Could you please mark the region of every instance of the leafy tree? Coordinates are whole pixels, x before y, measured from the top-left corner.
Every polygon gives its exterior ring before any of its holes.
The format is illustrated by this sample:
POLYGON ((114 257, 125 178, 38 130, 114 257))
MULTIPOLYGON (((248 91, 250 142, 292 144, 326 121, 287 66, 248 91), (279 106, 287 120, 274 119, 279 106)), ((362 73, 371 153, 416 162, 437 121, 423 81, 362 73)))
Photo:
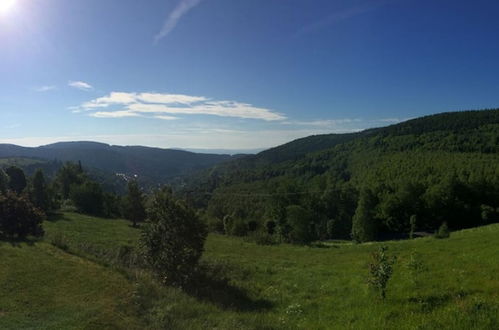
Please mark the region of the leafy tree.
POLYGON ((133 226, 136 227, 137 223, 145 221, 146 218, 146 214, 144 201, 144 197, 137 182, 135 180, 128 183, 128 193, 125 199, 125 218, 133 223, 133 226))
POLYGON ((0 195, 0 235, 8 237, 24 239, 29 235, 39 237, 43 236, 44 232, 41 225, 44 218, 43 214, 24 196, 18 195, 11 191, 3 195, 0 195))
POLYGON ((352 220, 352 238, 357 242, 363 242, 372 241, 376 239, 377 231, 377 227, 373 215, 376 204, 375 196, 373 195, 372 191, 368 189, 364 189, 361 193, 358 205, 352 220))
POLYGON ((393 273, 393 266, 396 260, 396 256, 389 256, 387 253, 388 248, 385 246, 381 246, 378 251, 372 253, 372 259, 369 265, 369 271, 368 284, 373 288, 379 292, 381 299, 385 300, 386 296, 387 285, 393 273))
POLYGON ((49 194, 44 175, 41 170, 37 170, 34 175, 32 182, 32 185, 30 191, 30 199, 34 205, 46 213, 49 209, 50 201, 49 194))
POLYGON ((204 250, 204 245, 207 234, 206 226, 197 216, 195 212, 184 203, 174 198, 170 191, 163 189, 156 192, 147 211, 148 215, 148 220, 142 228, 141 243, 146 262, 161 279, 165 283, 177 286, 182 286, 186 284, 194 273, 200 258, 204 250))
POLYGON ((16 166, 12 166, 7 168, 5 172, 9 177, 9 186, 8 184, 9 189, 17 193, 17 194, 21 194, 25 188, 26 188, 27 184, 26 178, 23 170, 20 168, 16 166))
POLYGON ((101 187, 98 183, 91 181, 87 181, 80 185, 71 185, 70 197, 79 212, 87 214, 96 215, 102 215, 104 208, 104 195, 101 187))
POLYGON ((287 219, 287 223, 290 227, 290 231, 288 235, 288 239, 290 243, 299 244, 308 244, 314 240, 314 236, 311 229, 312 220, 312 216, 310 212, 304 208, 300 206, 296 205, 292 205, 286 208, 287 219))

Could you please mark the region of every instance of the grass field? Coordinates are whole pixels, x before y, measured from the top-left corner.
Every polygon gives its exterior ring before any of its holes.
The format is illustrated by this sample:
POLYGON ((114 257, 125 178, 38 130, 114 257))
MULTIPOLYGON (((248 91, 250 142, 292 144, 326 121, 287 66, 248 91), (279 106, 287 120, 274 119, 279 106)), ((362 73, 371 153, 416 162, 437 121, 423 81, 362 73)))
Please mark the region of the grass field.
MULTIPOLYGON (((338 243, 323 247, 261 246, 238 239, 215 235, 209 236, 203 261, 216 267, 231 280, 226 285, 215 281, 199 292, 186 293, 177 289, 159 286, 146 271, 124 268, 111 264, 108 257, 123 246, 136 246, 140 232, 125 221, 102 219, 67 213, 44 223, 47 235, 43 241, 27 244, 0 243, 0 329, 91 329, 110 328, 127 329, 160 328, 195 329, 206 328, 235 329, 499 329, 499 224, 453 233, 450 239, 439 240, 432 238, 386 242, 390 253, 397 256, 394 275, 389 285, 387 299, 381 302, 366 286, 367 266, 371 254, 381 243, 357 245, 338 243), (406 265, 415 258, 424 266, 415 276, 406 265), (66 251, 49 244, 61 236, 67 247, 66 251)), ((214 278, 223 277, 212 270, 214 278)))

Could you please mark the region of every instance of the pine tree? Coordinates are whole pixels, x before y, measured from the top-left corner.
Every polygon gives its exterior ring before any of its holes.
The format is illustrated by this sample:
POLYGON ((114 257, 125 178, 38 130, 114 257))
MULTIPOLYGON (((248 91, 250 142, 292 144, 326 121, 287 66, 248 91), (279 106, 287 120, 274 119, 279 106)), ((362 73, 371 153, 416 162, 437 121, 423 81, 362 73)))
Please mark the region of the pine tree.
POLYGON ((144 203, 144 197, 137 182, 135 181, 130 181, 128 184, 128 193, 125 199, 125 219, 132 221, 134 227, 136 227, 138 222, 143 222, 146 218, 146 213, 144 203))

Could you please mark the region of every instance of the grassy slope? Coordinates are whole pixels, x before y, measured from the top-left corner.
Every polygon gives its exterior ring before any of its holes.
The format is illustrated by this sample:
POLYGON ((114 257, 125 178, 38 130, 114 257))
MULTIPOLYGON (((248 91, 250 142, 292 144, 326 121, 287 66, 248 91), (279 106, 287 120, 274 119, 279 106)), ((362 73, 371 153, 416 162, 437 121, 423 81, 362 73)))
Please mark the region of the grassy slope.
POLYGON ((0 243, 0 328, 5 329, 86 329, 109 328, 140 328, 140 323, 126 303, 131 300, 132 285, 121 275, 96 264, 66 253, 46 243, 26 244, 13 245, 9 243, 0 243))
MULTIPOLYGON (((384 303, 374 298, 365 285, 366 267, 370 254, 379 244, 352 245, 348 244, 333 244, 328 248, 315 248, 287 246, 260 246, 237 239, 214 235, 209 237, 205 259, 222 261, 232 265, 229 271, 233 286, 244 291, 247 295, 242 295, 235 290, 226 293, 224 302, 219 301, 219 293, 210 298, 200 299, 170 288, 159 289, 151 284, 137 285, 116 271, 63 252, 45 243, 38 243, 33 246, 14 247, 6 243, 0 244, 0 328, 19 328, 39 325, 43 328, 103 327, 112 324, 119 328, 130 328, 147 320, 149 326, 183 328, 289 328, 324 329, 328 328, 467 329, 473 328, 494 329, 499 328, 499 264, 497 260, 499 249, 499 224, 455 233, 447 241, 427 238, 412 241, 388 242, 389 250, 399 256, 394 277, 389 286, 388 297, 384 303), (429 270, 422 274, 418 285, 412 283, 405 266, 412 252, 417 252, 429 270), (140 321, 133 306, 138 303, 142 305, 140 321)), ((85 244, 106 248, 135 244, 139 233, 123 221, 97 219, 68 213, 63 219, 46 223, 47 241, 59 231, 69 237, 70 247, 85 244)))

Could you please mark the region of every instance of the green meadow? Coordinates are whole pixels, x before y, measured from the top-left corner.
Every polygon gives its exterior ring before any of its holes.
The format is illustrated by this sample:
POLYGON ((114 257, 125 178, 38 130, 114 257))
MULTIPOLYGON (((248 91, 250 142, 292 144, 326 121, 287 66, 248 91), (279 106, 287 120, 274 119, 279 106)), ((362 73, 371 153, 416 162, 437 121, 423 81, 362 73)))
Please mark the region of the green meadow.
POLYGON ((159 285, 152 275, 134 262, 122 263, 123 255, 136 250, 141 230, 129 227, 129 222, 66 213, 52 218, 44 223, 46 234, 44 240, 23 242, 0 242, 0 329, 200 329, 208 328, 227 329, 499 329, 499 224, 451 233, 450 239, 421 238, 412 240, 362 244, 335 242, 305 246, 278 245, 268 246, 257 245, 239 238, 210 234, 202 262, 208 273, 195 290, 181 290, 159 285), (397 256, 393 278, 389 281, 386 301, 382 301, 366 284, 370 255, 381 245, 387 245, 389 254, 397 256))

